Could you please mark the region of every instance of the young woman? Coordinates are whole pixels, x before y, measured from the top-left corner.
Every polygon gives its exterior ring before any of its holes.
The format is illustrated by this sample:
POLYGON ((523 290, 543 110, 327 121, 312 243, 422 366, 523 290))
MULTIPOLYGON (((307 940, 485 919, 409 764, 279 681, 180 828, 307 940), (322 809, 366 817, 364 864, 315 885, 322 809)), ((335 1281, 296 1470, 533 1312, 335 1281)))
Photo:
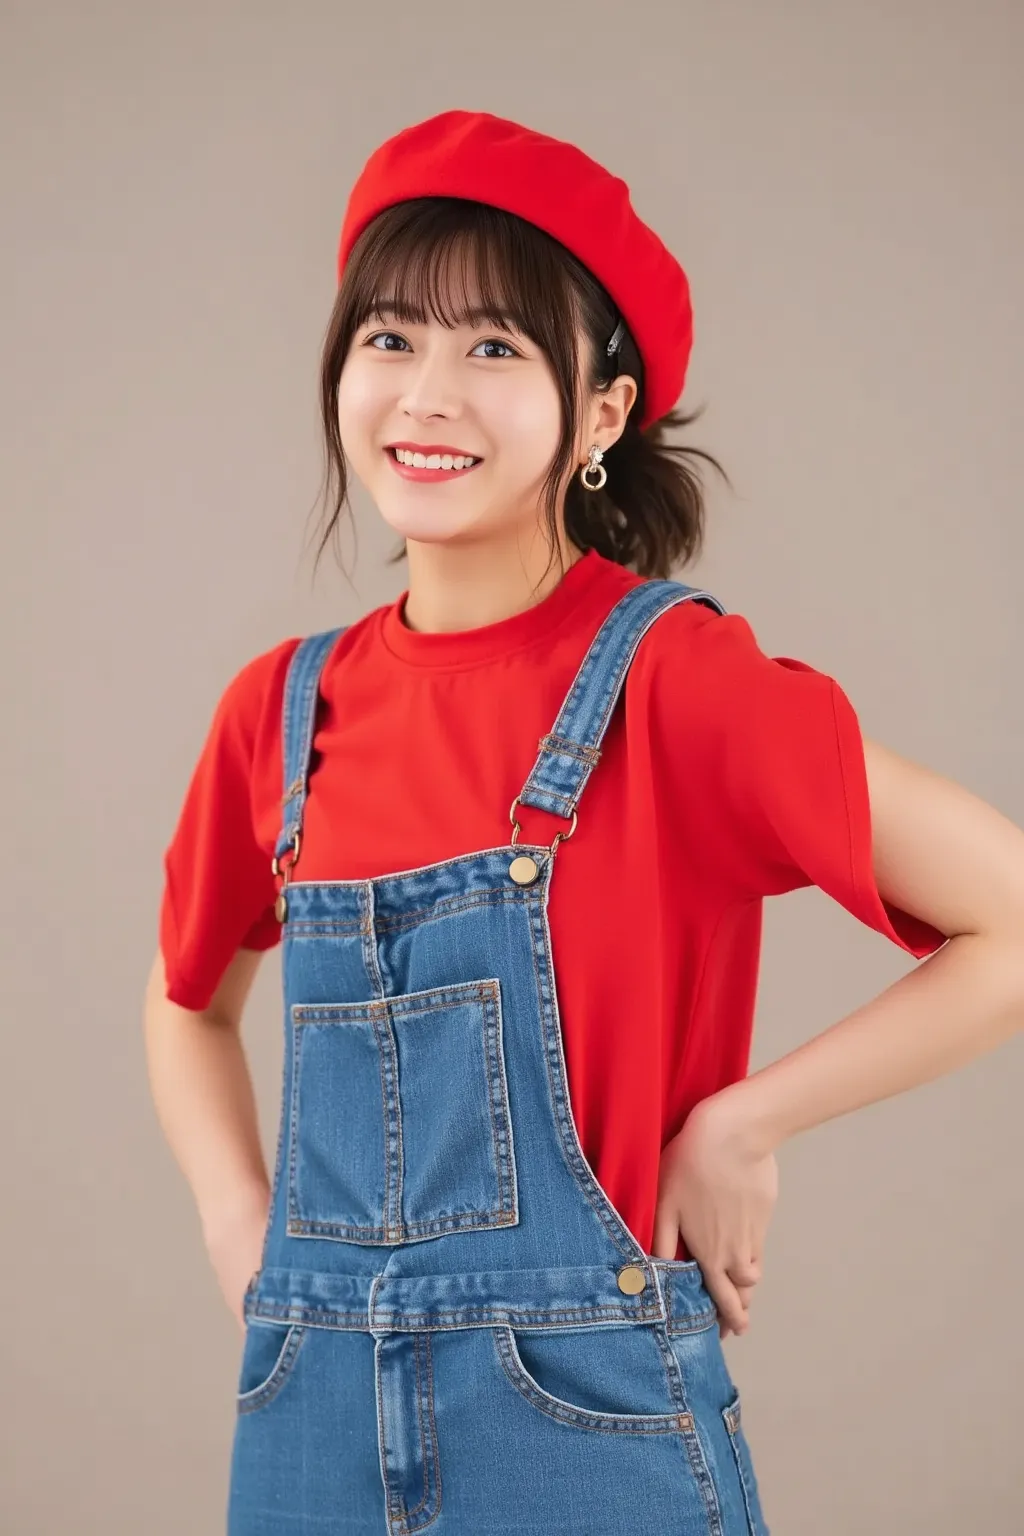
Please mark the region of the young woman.
POLYGON ((554 1533, 761 1536, 767 1529, 721 1336, 745 1331, 776 1191, 775 1151, 788 1136, 950 1070, 1011 1034, 1024 1008, 1024 835, 967 791, 862 739, 852 706, 833 679, 799 662, 766 657, 745 620, 667 573, 699 550, 704 513, 694 451, 662 441, 684 381, 692 332, 685 272, 632 208, 627 187, 575 147, 485 113, 451 111, 403 131, 374 152, 349 197, 322 373, 322 410, 337 494, 323 543, 339 523, 351 467, 406 547, 409 590, 346 628, 282 643, 245 666, 224 691, 166 856, 166 889, 146 1016, 159 1116, 193 1189, 217 1279, 244 1329, 229 1503, 230 1536, 342 1532, 554 1533), (747 1077, 763 897, 811 884, 925 963, 826 1034, 747 1077), (276 1167, 268 1179, 238 1027, 260 953, 283 940, 285 1054, 276 1167))

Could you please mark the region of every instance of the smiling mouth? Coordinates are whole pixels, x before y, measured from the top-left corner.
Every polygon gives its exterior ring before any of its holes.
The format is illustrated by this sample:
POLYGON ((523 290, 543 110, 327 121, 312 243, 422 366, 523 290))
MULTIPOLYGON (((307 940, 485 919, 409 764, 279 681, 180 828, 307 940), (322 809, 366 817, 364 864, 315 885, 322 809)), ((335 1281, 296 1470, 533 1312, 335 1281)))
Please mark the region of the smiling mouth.
POLYGON ((448 479, 467 474, 483 463, 482 459, 466 455, 414 453, 410 450, 387 447, 385 452, 399 473, 408 478, 429 480, 438 479, 448 479))
POLYGON ((478 457, 437 452, 427 453, 399 448, 389 447, 387 450, 397 462, 409 467, 432 469, 452 469, 459 470, 473 467, 481 461, 478 457))

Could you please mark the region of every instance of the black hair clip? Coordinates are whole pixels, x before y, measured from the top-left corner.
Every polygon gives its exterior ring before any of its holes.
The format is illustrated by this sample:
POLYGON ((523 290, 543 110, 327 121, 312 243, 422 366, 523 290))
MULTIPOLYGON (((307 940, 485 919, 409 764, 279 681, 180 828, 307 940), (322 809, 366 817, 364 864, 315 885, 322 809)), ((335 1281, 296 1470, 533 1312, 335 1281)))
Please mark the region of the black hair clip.
POLYGON ((624 320, 620 318, 610 339, 607 345, 606 354, 609 358, 620 348, 625 332, 625 324, 624 320))

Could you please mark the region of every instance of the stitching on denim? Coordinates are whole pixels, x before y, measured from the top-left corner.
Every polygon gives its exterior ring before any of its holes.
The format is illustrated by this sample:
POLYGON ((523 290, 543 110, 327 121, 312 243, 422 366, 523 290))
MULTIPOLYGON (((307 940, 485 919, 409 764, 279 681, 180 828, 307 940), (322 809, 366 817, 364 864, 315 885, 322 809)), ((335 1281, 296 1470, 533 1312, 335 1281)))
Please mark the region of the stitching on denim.
MULTIPOLYGON (((354 896, 369 886, 385 887, 402 885, 414 881, 419 883, 424 875, 438 872, 445 874, 451 870, 487 862, 526 851, 543 854, 549 852, 549 846, 542 843, 535 844, 521 841, 516 844, 503 843, 400 870, 390 872, 382 876, 341 879, 301 879, 290 883, 292 889, 337 888, 349 888, 354 896)), ((502 884, 487 888, 497 891, 504 888, 502 884)))
POLYGON ((510 1215, 510 1224, 518 1224, 518 1181, 504 1053, 503 1011, 499 983, 482 1000, 487 1068, 488 1102, 497 1167, 499 1208, 510 1215), (500 1099, 500 1113, 495 1109, 495 1094, 500 1099))
POLYGON ((262 1270, 266 1263, 270 1233, 274 1219, 282 1183, 286 1126, 288 1121, 288 1083, 287 1070, 282 1066, 279 1106, 279 1117, 276 1140, 274 1176, 271 1189, 258 1269, 257 1273, 262 1270))
MULTIPOLYGON (((423 1388, 420 1355, 420 1340, 427 1335, 411 1334, 416 1391, 414 1395, 417 1406, 417 1423, 419 1434, 421 1463, 423 1474, 423 1493, 418 1503, 411 1508, 406 1507, 395 1523, 408 1528, 414 1516, 427 1505, 429 1497, 429 1478, 423 1422, 423 1388)), ((404 1507, 405 1500, 403 1496, 401 1502, 404 1507)))
POLYGON ((377 1017, 392 1018, 442 1011, 471 1002, 484 1004, 494 1001, 501 983, 496 978, 462 984, 457 983, 394 996, 385 996, 365 1002, 348 1002, 333 1004, 294 1003, 291 1008, 293 1021, 298 1024, 313 1022, 332 1022, 336 1018, 368 1023, 377 1017))
MULTIPOLYGON (((377 1414, 378 1457, 384 1488, 389 1521, 392 1507, 400 1504, 400 1495, 397 1489, 392 1486, 389 1462, 386 1452, 387 1439, 386 1434, 383 1393, 384 1359, 381 1341, 375 1341, 375 1390, 377 1414)), ((371 1287, 371 1306, 373 1291, 376 1287, 376 1278, 371 1287)))
POLYGON ((291 1090, 289 1110, 289 1144, 286 1231, 291 1231, 293 1221, 297 1219, 297 1161, 298 1083, 299 1071, 300 1033, 293 1028, 292 1033, 292 1051, 291 1090))
POLYGON ((430 1388, 428 1406, 434 1469, 436 1510, 432 1519, 440 1516, 443 1503, 442 1478, 435 1411, 434 1372, 433 1359, 433 1341, 428 1333, 425 1340, 430 1374, 429 1380, 430 1388))
POLYGON ((389 1331, 406 1332, 414 1329, 444 1332, 471 1326, 502 1325, 527 1328, 533 1325, 550 1323, 557 1324, 597 1323, 606 1320, 627 1323, 659 1322, 663 1320, 659 1312, 644 1306, 628 1312, 624 1306, 583 1306, 575 1308, 533 1309, 511 1309, 492 1304, 474 1308, 439 1309, 428 1313, 411 1313, 388 1308, 381 1312, 371 1304, 368 1313, 290 1302, 275 1302, 262 1296, 253 1301, 252 1314, 270 1321, 293 1321, 307 1323, 311 1326, 331 1326, 331 1320, 347 1320, 364 1331, 385 1328, 389 1331), (453 1319, 449 1323, 438 1319, 453 1319))
MULTIPOLYGON (((457 895, 441 898, 427 907, 383 917, 376 915, 377 933, 402 933, 407 927, 418 926, 422 921, 437 920, 481 907, 514 904, 522 899, 528 888, 503 887, 469 895, 457 895)), ((362 926, 350 921, 334 918, 292 918, 289 923, 293 933, 307 937, 344 937, 362 933, 362 926)), ((517 845, 508 849, 510 859, 533 845, 517 845)), ((539 848, 535 851, 542 856, 549 853, 549 848, 539 848)), ((295 885, 288 888, 294 892, 295 885)))
MULTIPOLYGON (((651 599, 643 587, 631 588, 607 615, 583 660, 561 706, 551 735, 562 741, 573 741, 582 753, 599 749, 604 739, 615 706, 624 689, 629 671, 640 644, 652 626, 663 614, 687 601, 709 598, 716 611, 725 612, 718 600, 702 589, 681 590, 680 584, 665 581, 651 599), (572 719, 583 708, 581 700, 591 677, 596 674, 600 680, 604 652, 617 643, 624 632, 625 644, 608 677, 604 698, 583 722, 595 747, 565 735, 572 719), (630 608, 638 608, 638 615, 631 614, 630 608)), ((595 762, 587 763, 568 797, 544 786, 546 771, 543 748, 521 793, 523 805, 548 798, 567 808, 562 814, 571 814, 586 787, 595 762)))
POLYGON ((332 1004, 292 1004, 290 1010, 293 1028, 293 1155, 290 1163, 288 1235, 340 1236, 390 1246, 412 1234, 432 1234, 515 1225, 518 1220, 518 1187, 512 1155, 512 1123, 499 1029, 492 1047, 489 1037, 489 1020, 500 1022, 500 981, 495 977, 469 983, 457 983, 367 1002, 332 1004), (397 1086, 397 1066, 391 1021, 469 1006, 481 1008, 484 1059, 499 1205, 406 1222, 401 1218, 401 1172, 403 1165, 404 1130, 397 1090, 389 1092, 389 1082, 397 1086), (301 1031, 305 1028, 331 1026, 335 1021, 371 1024, 379 1051, 385 1154, 384 1225, 363 1226, 298 1214, 297 1104, 301 1031), (394 1098, 398 1163, 390 1154, 389 1108, 394 1098), (499 1118, 494 1100, 497 1092, 502 1109, 499 1118), (395 1221, 389 1223, 393 1200, 395 1221))
POLYGON ((612 1434, 659 1434, 684 1432, 693 1424, 690 1413, 674 1413, 652 1415, 608 1414, 582 1408, 548 1394, 530 1375, 520 1358, 512 1329, 505 1327, 492 1329, 499 1360, 507 1376, 522 1396, 553 1419, 579 1427, 612 1434))
POLYGON ((295 831, 301 831, 308 790, 308 781, 314 735, 320 680, 328 660, 348 626, 342 626, 309 636, 300 642, 290 660, 284 689, 282 741, 283 783, 288 784, 293 765, 296 771, 292 786, 300 780, 302 786, 292 823, 287 823, 281 837, 282 848, 291 842, 295 831))
MULTIPOLYGON (((635 1260, 635 1240, 624 1239, 617 1216, 604 1193, 588 1173, 570 1115, 567 1086, 564 1082, 561 1055, 561 1036, 546 910, 539 896, 526 907, 531 929, 530 950, 535 972, 542 1036, 542 1045, 552 1104, 559 1133, 559 1144, 567 1161, 571 1177, 597 1215, 610 1239, 624 1257, 635 1260), (537 952, 543 955, 552 1003, 547 1003, 537 952)), ((542 891, 551 883, 549 879, 541 883, 542 891)))
POLYGON ((688 1415, 692 1418, 688 1405, 680 1370, 669 1340, 667 1323, 656 1323, 653 1327, 654 1337, 661 1357, 670 1396, 675 1405, 678 1413, 688 1415))
POLYGON ((515 1224, 514 1213, 501 1208, 474 1210, 418 1221, 404 1221, 397 1227, 375 1226, 353 1226, 301 1216, 293 1204, 289 1209, 287 1224, 288 1235, 333 1237, 360 1242, 374 1246, 395 1246, 394 1234, 432 1236, 439 1236, 450 1232, 483 1230, 515 1224))
POLYGON ((733 1456, 735 1461, 747 1519, 749 1536, 758 1536, 761 1526, 755 1514, 757 1504, 756 1485, 752 1467, 748 1467, 746 1452, 748 1448, 742 1431, 740 1397, 737 1392, 732 1402, 722 1411, 733 1456), (754 1488, 748 1480, 748 1471, 750 1479, 755 1481, 754 1488))
MULTIPOLYGON (((724 1536, 722 1516, 718 1495, 701 1439, 697 1423, 693 1418, 691 1430, 683 1436, 690 1468, 704 1503, 709 1525, 709 1536, 724 1536)), ((669 1345, 670 1354, 666 1361, 666 1368, 676 1384, 672 1391, 684 1404, 688 1404, 686 1380, 681 1361, 669 1345)))
POLYGON ((576 741, 571 738, 561 736, 552 732, 540 738, 539 748, 552 752, 573 757, 595 767, 601 756, 601 750, 576 741))
POLYGON ((416 1531, 424 1530, 439 1517, 441 1509, 441 1479, 434 1407, 434 1376, 432 1343, 429 1333, 413 1335, 416 1366, 418 1413, 422 1462, 424 1470, 424 1494, 419 1504, 405 1514, 404 1523, 408 1532, 412 1531, 412 1518, 428 1505, 430 1497, 430 1479, 427 1442, 429 1438, 429 1454, 433 1469, 436 1507, 426 1520, 418 1521, 416 1531), (421 1351, 425 1360, 425 1371, 421 1377, 420 1362, 421 1351), (425 1426, 429 1423, 430 1433, 428 1438, 425 1426))
MULTIPOLYGON (((645 616, 642 628, 634 636, 617 669, 621 675, 618 686, 608 694, 599 728, 599 740, 604 734, 611 714, 640 644, 654 623, 667 612, 685 602, 694 600, 700 597, 711 597, 710 593, 700 590, 678 593, 669 592, 666 588, 663 602, 660 594, 655 600, 651 612, 645 616)), ((712 601, 719 607, 717 600, 712 597, 712 601)))
MULTIPOLYGON (((392 1177, 392 1158, 390 1147, 389 1120, 389 1057, 391 1053, 385 1049, 389 1034, 387 1018, 374 1013, 370 1019, 378 1051, 379 1076, 381 1093, 382 1127, 384 1142, 384 1180, 383 1211, 385 1240, 390 1239, 391 1233, 401 1230, 401 1206, 397 1205, 395 1225, 392 1229, 388 1224, 391 1207, 392 1177)), ((396 1102, 395 1117, 400 1133, 401 1115, 400 1104, 396 1102)), ((391 1056, 391 1072, 395 1068, 391 1056)))
POLYGON ((247 1413, 265 1405, 275 1397, 290 1375, 307 1331, 301 1324, 293 1323, 289 1328, 274 1366, 264 1382, 247 1392, 235 1395, 238 1413, 247 1413))

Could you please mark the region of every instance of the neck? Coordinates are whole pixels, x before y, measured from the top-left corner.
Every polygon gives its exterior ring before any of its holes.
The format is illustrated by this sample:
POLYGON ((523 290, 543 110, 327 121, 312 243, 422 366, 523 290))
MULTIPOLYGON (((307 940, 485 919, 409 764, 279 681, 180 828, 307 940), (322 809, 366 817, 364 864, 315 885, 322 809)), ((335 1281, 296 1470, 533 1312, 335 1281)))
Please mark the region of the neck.
POLYGON ((513 617, 543 601, 558 585, 565 571, 579 559, 582 552, 571 545, 560 528, 561 565, 541 530, 526 544, 517 529, 506 540, 464 545, 440 545, 407 540, 409 579, 403 618, 407 628, 426 633, 447 633, 478 628, 513 617))

